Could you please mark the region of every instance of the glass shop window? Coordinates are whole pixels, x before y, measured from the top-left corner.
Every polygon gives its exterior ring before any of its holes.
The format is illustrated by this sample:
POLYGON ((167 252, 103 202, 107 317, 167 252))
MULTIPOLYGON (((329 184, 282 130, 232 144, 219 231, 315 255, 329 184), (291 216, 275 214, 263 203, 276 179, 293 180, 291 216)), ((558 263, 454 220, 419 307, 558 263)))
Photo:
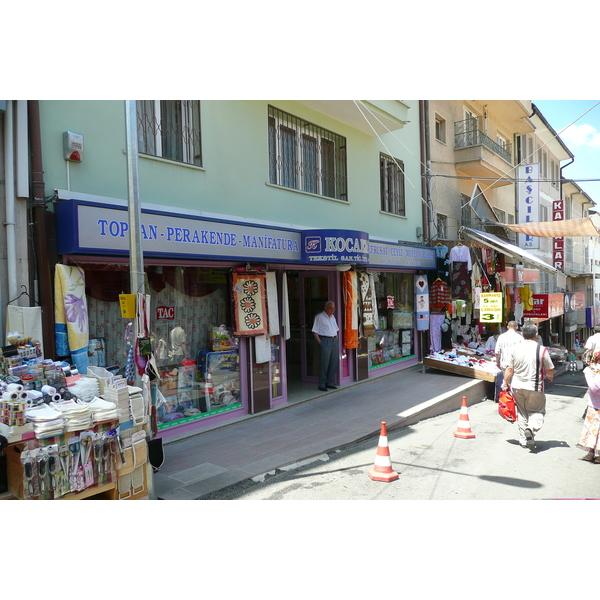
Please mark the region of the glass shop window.
POLYGON ((374 274, 378 319, 376 329, 373 336, 368 338, 369 368, 375 369, 394 364, 415 357, 414 336, 414 275, 410 274, 381 272, 374 274))
MULTIPOLYGON (((231 289, 228 269, 196 267, 148 266, 146 270, 146 292, 151 295, 150 341, 159 371, 159 378, 156 383, 156 403, 159 429, 192 421, 211 415, 241 407, 238 348, 239 340, 233 334, 230 305, 231 289)), ((112 265, 110 272, 86 269, 86 287, 90 320, 90 336, 100 340, 104 349, 103 366, 125 375, 131 359, 131 346, 126 338, 128 321, 122 318, 117 294, 129 291, 129 271, 115 271, 112 265)))

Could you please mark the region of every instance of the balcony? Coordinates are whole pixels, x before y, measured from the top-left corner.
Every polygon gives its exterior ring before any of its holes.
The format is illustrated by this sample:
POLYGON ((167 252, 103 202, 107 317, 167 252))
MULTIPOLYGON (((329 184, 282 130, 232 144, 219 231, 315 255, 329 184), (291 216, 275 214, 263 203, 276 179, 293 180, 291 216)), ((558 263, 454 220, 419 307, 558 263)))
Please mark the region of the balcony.
POLYGON ((484 179, 492 179, 496 180, 491 187, 497 187, 511 184, 511 179, 504 177, 512 163, 512 148, 510 143, 500 144, 494 141, 477 128, 477 119, 468 119, 454 123, 455 136, 455 161, 457 170, 469 176, 484 179))

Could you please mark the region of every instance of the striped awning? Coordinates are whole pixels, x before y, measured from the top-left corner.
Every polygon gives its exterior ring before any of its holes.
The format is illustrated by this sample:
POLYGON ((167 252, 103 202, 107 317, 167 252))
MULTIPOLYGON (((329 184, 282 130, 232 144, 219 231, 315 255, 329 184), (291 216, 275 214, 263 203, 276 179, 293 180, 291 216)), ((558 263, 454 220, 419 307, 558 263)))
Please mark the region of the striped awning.
POLYGON ((584 236, 598 236, 599 232, 590 217, 585 218, 557 221, 521 224, 503 224, 502 226, 512 230, 516 232, 537 237, 546 237, 550 238, 567 236, 571 237, 584 236))
POLYGON ((459 235, 463 235, 477 244, 481 244, 497 251, 512 259, 517 263, 522 262, 554 275, 561 273, 555 268, 529 252, 507 242, 490 233, 471 229, 466 227, 461 227, 459 231, 459 235))

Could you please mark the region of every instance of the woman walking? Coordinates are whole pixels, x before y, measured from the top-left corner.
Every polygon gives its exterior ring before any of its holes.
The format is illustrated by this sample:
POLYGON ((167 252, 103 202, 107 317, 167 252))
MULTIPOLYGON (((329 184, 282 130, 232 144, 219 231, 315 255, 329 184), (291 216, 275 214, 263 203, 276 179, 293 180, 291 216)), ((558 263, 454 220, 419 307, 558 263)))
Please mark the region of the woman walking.
POLYGON ((595 352, 590 365, 584 369, 584 373, 588 387, 587 398, 587 407, 584 424, 580 439, 575 446, 588 452, 583 458, 584 460, 596 463, 600 463, 600 366, 599 362, 600 356, 600 352, 595 352))

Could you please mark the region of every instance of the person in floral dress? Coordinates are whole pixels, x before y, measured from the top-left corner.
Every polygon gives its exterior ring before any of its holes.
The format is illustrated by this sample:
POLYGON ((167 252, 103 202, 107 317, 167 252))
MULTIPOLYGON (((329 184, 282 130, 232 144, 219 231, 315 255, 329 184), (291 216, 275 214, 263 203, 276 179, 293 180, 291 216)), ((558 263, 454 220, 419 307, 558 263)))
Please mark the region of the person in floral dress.
POLYGON ((584 460, 600 464, 600 355, 600 351, 596 351, 592 358, 591 364, 584 369, 584 373, 588 387, 588 392, 586 392, 587 402, 587 408, 582 432, 576 447, 588 452, 583 458, 584 460))

